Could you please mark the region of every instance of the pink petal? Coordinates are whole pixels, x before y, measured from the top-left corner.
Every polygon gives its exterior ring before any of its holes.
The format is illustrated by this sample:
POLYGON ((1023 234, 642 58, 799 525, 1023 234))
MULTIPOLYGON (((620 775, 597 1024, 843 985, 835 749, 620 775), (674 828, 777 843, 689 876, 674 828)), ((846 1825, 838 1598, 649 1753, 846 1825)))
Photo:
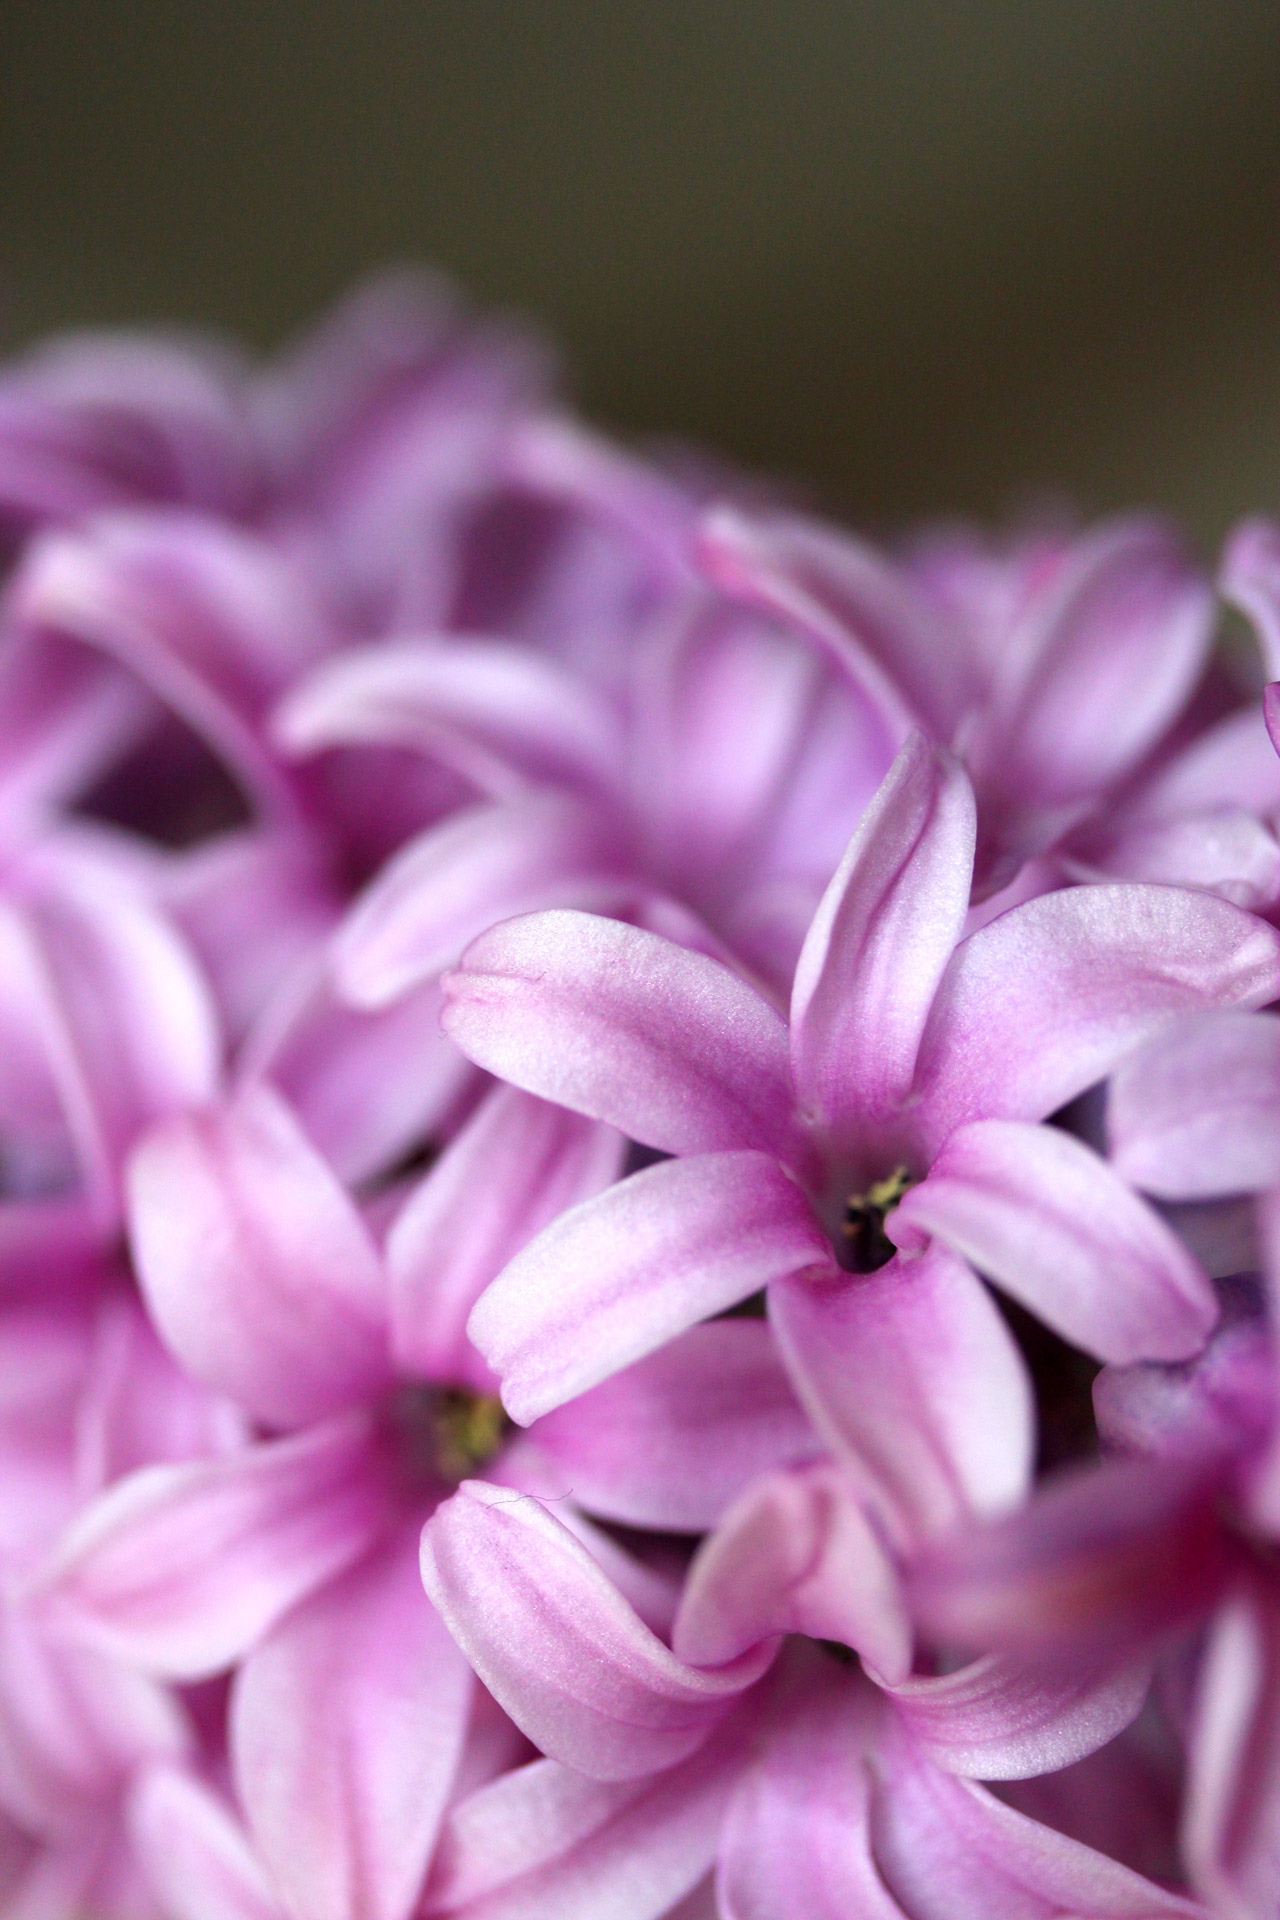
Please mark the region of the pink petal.
POLYGON ((33 550, 12 587, 14 614, 27 624, 67 634, 115 657, 193 729, 243 782, 250 797, 268 813, 288 817, 295 809, 287 786, 256 726, 272 696, 327 645, 327 638, 298 578, 276 550, 254 536, 196 515, 171 511, 103 515, 86 531, 50 535, 33 550))
POLYGON ((118 1482, 90 1505, 69 1528, 41 1583, 41 1604, 53 1624, 92 1646, 151 1672, 179 1678, 199 1678, 231 1664, 291 1605, 350 1563, 377 1537, 387 1521, 387 1500, 367 1421, 349 1416, 284 1440, 261 1444, 217 1461, 145 1468, 118 1482))
POLYGON ((537 1501, 479 1482, 467 1482, 429 1521, 423 1536, 423 1576, 430 1597, 481 1678, 515 1720, 545 1753, 599 1780, 627 1780, 676 1764, 700 1747, 735 1698, 761 1676, 773 1655, 772 1645, 709 1673, 682 1663, 645 1627, 583 1545, 537 1501))
POLYGON ((1055 1771, 1102 1747, 1133 1721, 1147 1697, 1151 1680, 1151 1660, 1142 1658, 1118 1667, 1047 1670, 1038 1664, 997 1655, 978 1660, 942 1677, 909 1678, 888 1689, 900 1720, 909 1729, 920 1752, 947 1772, 986 1779, 1017 1779, 1055 1771))
POLYGON ((1260 1192, 1280 1184, 1280 1018, 1221 1010, 1183 1020, 1119 1066, 1108 1091, 1107 1127, 1112 1162, 1126 1181, 1170 1199, 1212 1198, 1239 1192, 1260 1192))
POLYGON ((1272 682, 1264 689, 1263 700, 1263 715, 1269 741, 1276 752, 1280 755, 1280 683, 1272 682))
POLYGON ((562 906, 615 910, 636 892, 614 824, 601 808, 563 794, 548 792, 462 810, 408 843, 380 872, 356 903, 336 936, 334 962, 339 988, 352 1005, 375 1009, 455 963, 467 944, 497 922, 538 909, 562 906))
POLYGON ((1187 818, 1234 807, 1254 816, 1270 816, 1280 805, 1280 762, 1267 735, 1262 707, 1256 702, 1212 724, 1146 777, 1120 809, 1117 824, 1129 829, 1174 824, 1187 818))
POLYGON ((1190 1743, 1182 1842, 1192 1882, 1217 1912, 1247 1920, 1274 1912, 1280 1897, 1280 1608, 1269 1574, 1239 1590, 1212 1622, 1200 1672, 1190 1743))
POLYGON ((509 1087, 495 1087, 416 1189, 398 1216, 387 1241, 393 1350, 403 1371, 430 1379, 459 1381, 477 1360, 465 1337, 466 1320, 482 1291, 520 1249, 562 1211, 606 1188, 620 1173, 626 1142, 612 1130, 509 1087))
POLYGON ((809 1124, 845 1145, 873 1136, 878 1146, 910 1089, 919 1043, 935 992, 961 933, 969 902, 974 846, 974 804, 967 778, 957 764, 929 748, 922 735, 911 736, 865 815, 814 918, 797 965, 791 1003, 792 1057, 798 1102, 809 1124))
POLYGON ((503 1381, 504 1400, 513 1418, 524 1425, 649 1353, 666 1341, 788 1274, 814 1266, 833 1268, 829 1246, 799 1188, 774 1159, 762 1153, 697 1154, 648 1168, 560 1216, 510 1262, 477 1304, 468 1323, 468 1334, 503 1381))
POLYGON ((1224 551, 1218 585, 1222 596, 1250 619, 1261 647, 1266 678, 1273 680, 1280 676, 1280 531, 1274 522, 1260 516, 1244 521, 1233 530, 1224 551))
POLYGON ((446 978, 445 1030, 477 1064, 544 1097, 610 1122, 644 1144, 680 1154, 756 1145, 776 1149, 788 1141, 792 1105, 785 1024, 756 991, 719 963, 622 922, 566 911, 532 914, 493 928, 469 947, 458 970, 446 978))
POLYGON ((792 515, 748 516, 728 507, 716 507, 704 517, 699 530, 699 559, 717 587, 810 634, 825 646, 884 714, 885 725, 904 737, 916 714, 927 719, 936 738, 949 742, 956 723, 977 694, 969 658, 940 611, 916 592, 909 578, 855 538, 792 515))
POLYGON ((89 1823, 114 1796, 132 1769, 153 1757, 180 1757, 190 1742, 190 1731, 178 1703, 152 1679, 86 1648, 68 1645, 47 1634, 21 1605, 12 1602, 0 1609, 0 1803, 26 1826, 48 1838, 64 1840, 89 1823))
POLYGON ((724 1920, 891 1920, 908 1920, 881 1880, 874 1857, 870 1827, 871 1785, 865 1750, 874 1719, 861 1682, 824 1660, 825 1673, 814 1664, 800 1708, 773 1738, 732 1802, 726 1823, 716 1889, 724 1920))
POLYGON ((1076 878, 1086 881, 1113 878, 1204 888, 1247 910, 1265 913, 1280 900, 1280 843, 1271 829, 1244 809, 1223 807, 1208 813, 1195 814, 1171 823, 1118 831, 1091 860, 1069 862, 1068 871, 1076 878))
POLYGON ((1213 1604, 1231 1567, 1231 1555, 1216 1509, 1225 1481, 1222 1466, 1204 1462, 1159 1465, 1143 1460, 1117 1460, 1059 1477, 1020 1512, 931 1544, 912 1574, 909 1586, 916 1617, 924 1630, 962 1649, 1003 1651, 1059 1666, 1096 1669, 1108 1658, 1123 1664, 1173 1629, 1183 1627, 1213 1604))
POLYGON ((579 1505, 615 1521, 667 1531, 700 1533, 716 1525, 733 1499, 761 1472, 811 1456, 819 1444, 780 1364, 770 1330, 762 1321, 734 1318, 695 1325, 643 1359, 535 1422, 523 1444, 551 1469, 579 1505))
POLYGON ((172 1766, 154 1766, 141 1773, 130 1792, 127 1807, 129 1838, 148 1882, 170 1920, 283 1920, 283 1913, 238 1822, 221 1800, 190 1771, 172 1766))
POLYGON ((871 1816, 877 1864, 885 1881, 912 1920, 1060 1920, 1060 1916, 1089 1916, 1089 1920, 1205 1920, 1204 1910, 1074 1840, 1016 1812, 970 1781, 959 1780, 931 1765, 906 1736, 898 1732, 887 1738, 871 1816))
POLYGON ((793 1380, 818 1428, 826 1435, 891 1537, 899 1545, 945 1529, 969 1513, 993 1513, 1017 1502, 1026 1491, 1033 1463, 1034 1413, 1030 1385, 1018 1351, 987 1291, 963 1263, 938 1245, 914 1259, 899 1256, 872 1275, 785 1279, 771 1290, 769 1314, 793 1380))
POLYGON ((465 1912, 469 1920, 598 1920, 658 1920, 714 1863, 724 1810, 749 1757, 745 1707, 731 1714, 689 1760, 634 1781, 600 1782, 545 1759, 511 1772, 460 1803, 445 1826, 425 1905, 427 1915, 465 1912))
POLYGON ((967 1119, 1041 1119, 1104 1077, 1126 1053, 1153 1036, 1174 1018, 1210 1006, 1258 1006, 1280 996, 1280 934, 1263 922, 1207 893, 1136 884, 1076 887, 1041 896, 1009 912, 962 943, 946 972, 924 1034, 916 1076, 921 1128, 936 1148, 967 1119))
POLYGON ((1217 1319, 1218 1303, 1206 1274, 1168 1227, 1086 1145, 1056 1129, 1014 1121, 974 1122, 954 1132, 923 1183, 911 1188, 887 1221, 888 1235, 904 1250, 920 1249, 935 1234, 1074 1345, 1109 1363, 1186 1358, 1202 1346, 1217 1319))
POLYGON ((673 1647, 680 1657, 700 1666, 722 1665, 764 1641, 790 1632, 849 1645, 890 1680, 903 1679, 911 1666, 911 1631, 893 1564, 859 1508, 840 1469, 823 1461, 788 1472, 774 1472, 750 1486, 694 1557, 673 1630, 673 1647))
POLYGON ((277 989, 281 977, 305 961, 330 930, 337 916, 337 891, 314 844, 300 833, 263 828, 220 834, 168 859, 156 879, 158 899, 192 946, 212 984, 232 1043, 239 1042, 277 989))
POLYGON ((479 790, 497 796, 521 790, 527 783, 609 788, 619 773, 622 745, 617 719, 588 683, 548 659, 509 642, 452 635, 394 641, 344 653, 295 689, 275 716, 275 733, 287 751, 301 756, 344 743, 388 744, 417 749, 454 767, 479 790))
POLYGON ((258 481, 257 464, 244 412, 241 370, 232 356, 213 346, 103 330, 53 337, 8 365, 0 391, 0 500, 23 520, 76 517, 100 507, 141 500, 188 500, 213 512, 239 514, 252 507, 258 481))
POLYGON ((95 777, 126 751, 153 718, 147 696, 107 661, 91 655, 74 643, 49 634, 10 628, 0 642, 0 811, 19 818, 53 803, 70 800, 91 786, 95 777))
POLYGON ((838 863, 850 833, 891 760, 897 738, 886 735, 881 716, 808 640, 717 599, 691 601, 686 612, 656 629, 638 663, 634 801, 651 858, 693 898, 732 898, 770 873, 813 875, 819 892, 838 863))
POLYGON ((1012 634, 994 681, 992 703, 971 748, 978 780, 989 781, 1004 793, 1048 807, 1099 794, 1134 766, 1176 717, 1203 665, 1211 636, 1213 605, 1209 586, 1191 567, 1166 525, 1149 520, 1107 522, 1077 542, 1047 591, 1036 596, 1012 634))
POLYGON ((414 1909, 461 1751, 473 1684, 470 1670, 421 1589, 415 1539, 405 1535, 319 1589, 280 1621, 239 1670, 231 1710, 231 1744, 236 1781, 251 1831, 285 1907, 298 1920, 406 1920, 414 1909))
POLYGON ((163 1336, 198 1378, 235 1398, 262 1421, 287 1426, 313 1421, 376 1395, 392 1379, 386 1328, 386 1284, 376 1250, 346 1192, 305 1138, 285 1103, 266 1084, 244 1086, 227 1105, 176 1119, 147 1137, 129 1170, 130 1229, 135 1258, 149 1307, 163 1336))
POLYGON ((218 1075, 220 1046, 215 1013, 206 987, 187 950, 165 920, 108 875, 94 876, 83 870, 44 887, 9 912, 13 956, 32 983, 36 1023, 98 1215, 110 1225, 118 1214, 117 1183, 120 1163, 142 1128, 159 1116, 212 1096, 218 1075))
POLYGON ((120 1476, 145 1465, 201 1459, 229 1452, 248 1438, 247 1421, 234 1405, 209 1393, 186 1373, 160 1343, 152 1324, 133 1294, 112 1293, 101 1301, 95 1314, 91 1355, 74 1417, 77 1479, 81 1496, 95 1494, 120 1476))
POLYGON ((1103 1451, 1145 1455, 1158 1460, 1200 1462, 1250 1455, 1269 1440, 1276 1422, 1278 1384, 1271 1331, 1247 1282, 1239 1291, 1224 1289, 1224 1313, 1204 1351, 1182 1365, 1140 1364, 1123 1368, 1105 1367, 1095 1380, 1092 1397, 1103 1451))
POLYGON ((440 990, 434 981, 373 1012, 363 1012, 341 1003, 326 966, 312 963, 297 971, 249 1034, 237 1061, 241 1081, 267 1078, 285 1095, 311 1140, 343 1179, 356 1185, 386 1171, 445 1124, 476 1084, 476 1072, 440 1031, 440 990))

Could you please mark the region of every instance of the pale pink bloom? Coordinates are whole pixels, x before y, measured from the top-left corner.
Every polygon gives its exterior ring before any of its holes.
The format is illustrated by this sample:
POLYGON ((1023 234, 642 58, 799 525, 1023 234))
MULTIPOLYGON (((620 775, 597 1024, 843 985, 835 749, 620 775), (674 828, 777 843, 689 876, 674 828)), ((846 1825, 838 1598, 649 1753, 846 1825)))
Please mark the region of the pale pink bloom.
POLYGON ((338 942, 338 977, 355 1005, 378 1006, 441 970, 484 925, 543 904, 600 907, 670 924, 695 945, 719 940, 785 988, 806 925, 854 825, 892 758, 896 735, 872 700, 803 635, 728 604, 698 581, 691 561, 698 503, 669 481, 593 444, 567 422, 531 421, 512 444, 523 482, 558 511, 542 543, 553 551, 560 591, 581 570, 573 608, 552 618, 538 610, 547 587, 538 578, 479 628, 433 627, 337 657, 283 702, 276 733, 289 752, 341 763, 354 749, 411 750, 420 764, 449 770, 483 799, 444 825, 411 842, 372 887, 338 942), (616 571, 636 576, 631 594, 612 596, 578 549, 584 527, 616 557, 616 571))
MULTIPOLYGON (((779 1655, 776 1637, 711 1667, 681 1655, 682 1635, 698 1635, 696 1590, 676 1618, 673 1650, 646 1627, 568 1531, 538 1502, 470 1484, 439 1510, 423 1537, 423 1570, 429 1589, 486 1681, 546 1756, 481 1788, 450 1813, 427 1890, 425 1913, 519 1920, 554 1912, 559 1920, 646 1920, 690 1910, 740 1920, 875 1913, 882 1920, 955 1920, 955 1916, 1160 1915, 1194 1914, 1201 1910, 1066 1837, 1025 1818, 936 1763, 897 1702, 829 1654, 793 1639, 779 1655)), ((937 1743, 983 1716, 968 1703, 951 1701, 931 1730, 937 1743)), ((1007 1763, 1028 1728, 1005 1727, 1007 1763)))
MULTIPOLYGON (((1104 1369, 1095 1387, 1100 1432, 1115 1458, 1045 1489, 1023 1514, 934 1548, 913 1578, 915 1606, 932 1631, 954 1642, 1036 1661, 1045 1677, 1108 1657, 1121 1667, 1141 1651, 1175 1648, 1203 1623, 1186 1726, 1187 1778, 1180 1837, 1188 1875, 1217 1911, 1235 1920, 1265 1920, 1280 1894, 1280 1775, 1274 1703, 1280 1680, 1280 1593, 1273 1560, 1280 1512, 1276 1418, 1280 1397, 1274 1338, 1255 1287, 1236 1281, 1228 1286, 1228 1313, 1204 1355, 1179 1367, 1104 1369)), ((1278 1261, 1274 1202, 1268 1220, 1273 1302, 1278 1261)))
MULTIPOLYGON (((507 1443, 491 1377, 463 1331, 476 1294, 545 1220, 616 1178, 623 1142, 613 1131, 505 1087, 493 1090, 429 1172, 397 1202, 384 1241, 385 1204, 364 1217, 275 1091, 251 1082, 222 1105, 173 1120, 146 1139, 131 1163, 130 1229, 144 1293, 161 1335, 197 1379, 243 1407, 261 1437, 227 1458, 123 1477, 71 1524, 43 1577, 43 1615, 73 1640, 158 1675, 188 1680, 238 1664, 231 1705, 231 1764, 254 1844, 286 1909, 303 1920, 403 1920, 410 1912, 460 1765, 477 1699, 469 1668, 420 1589, 415 1548, 422 1522, 470 1464, 487 1462, 498 1486, 533 1485, 608 1517, 657 1528, 705 1529, 760 1470, 813 1453, 817 1445, 759 1324, 696 1329, 661 1358, 507 1443)), ((670 1584, 578 1518, 593 1553, 656 1623, 670 1620, 670 1584)))
POLYGON ((5 1914, 67 1916, 84 1911, 126 1920, 155 1911, 141 1885, 122 1824, 124 1801, 137 1769, 194 1758, 201 1744, 198 1728, 173 1692, 113 1657, 67 1641, 50 1629, 31 1590, 44 1557, 69 1519, 116 1478, 156 1463, 215 1457, 243 1442, 243 1427, 232 1408, 205 1393, 174 1367, 120 1278, 104 1268, 99 1298, 36 1298, 0 1311, 0 1807, 24 1840, 28 1859, 6 1901, 5 1914))
POLYGON ((1211 635, 1212 596, 1165 524, 1149 519, 1115 520, 1078 537, 1032 538, 996 559, 957 539, 944 554, 935 545, 912 570, 894 567, 855 537, 794 516, 745 515, 719 508, 707 516, 700 536, 704 567, 720 587, 809 631, 897 718, 901 736, 914 723, 961 756, 979 795, 976 891, 980 899, 1009 883, 1022 863, 1055 848, 1095 814, 1175 722, 1204 667, 1211 635))
POLYGON ((561 912, 516 919, 481 938, 447 982, 446 1027, 471 1058, 530 1090, 622 1127, 635 1141, 681 1157, 638 1173, 551 1224, 494 1283, 474 1312, 470 1333, 502 1378, 506 1405, 521 1422, 543 1414, 699 1321, 767 1287, 771 1320, 806 1404, 898 1538, 1015 1501, 1027 1486, 1032 1416, 1021 1361, 971 1262, 1068 1339, 1108 1361, 1189 1355, 1203 1342, 1216 1312, 1207 1278, 1171 1233, 1080 1141, 1036 1123, 1103 1077, 1140 1042, 1197 1006, 1264 1003, 1280 988, 1280 941, 1270 927, 1207 893, 1131 884, 1070 889, 1027 902, 957 944, 968 908, 974 839, 974 801, 962 770, 915 738, 904 750, 858 831, 809 931, 796 973, 790 1028, 749 985, 713 960, 614 921, 561 912), (877 1273, 893 1242, 909 1250, 877 1273))

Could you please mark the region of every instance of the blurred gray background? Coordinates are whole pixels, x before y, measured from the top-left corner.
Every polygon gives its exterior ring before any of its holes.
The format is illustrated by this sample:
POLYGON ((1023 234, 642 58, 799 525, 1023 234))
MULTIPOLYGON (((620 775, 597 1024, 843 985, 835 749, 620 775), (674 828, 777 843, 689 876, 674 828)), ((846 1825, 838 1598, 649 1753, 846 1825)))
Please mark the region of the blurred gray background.
POLYGON ((1051 487, 1093 509, 1146 500, 1177 510, 1206 541, 1245 508, 1280 505, 1280 6, 1209 0, 415 0, 9 0, 0 14, 0 314, 10 345, 51 326, 160 317, 211 323, 269 345, 365 268, 422 256, 448 268, 482 300, 521 307, 561 337, 583 405, 623 432, 676 432, 806 480, 817 500, 873 526, 940 511, 1002 512, 1051 487))

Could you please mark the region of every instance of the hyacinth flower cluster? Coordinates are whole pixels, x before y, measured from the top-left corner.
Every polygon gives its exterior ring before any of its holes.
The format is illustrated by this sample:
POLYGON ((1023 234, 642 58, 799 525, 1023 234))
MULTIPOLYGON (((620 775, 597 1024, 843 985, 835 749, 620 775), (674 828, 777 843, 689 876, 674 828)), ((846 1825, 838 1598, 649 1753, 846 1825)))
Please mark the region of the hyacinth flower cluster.
POLYGON ((1276 1920, 1280 1868, 1280 527, 1245 521, 1210 568, 1154 516, 984 534, 948 524, 878 547, 702 455, 617 448, 570 412, 545 345, 424 275, 377 280, 265 365, 189 336, 57 339, 0 369, 0 1904, 6 1920, 1173 1920, 1276 1920))

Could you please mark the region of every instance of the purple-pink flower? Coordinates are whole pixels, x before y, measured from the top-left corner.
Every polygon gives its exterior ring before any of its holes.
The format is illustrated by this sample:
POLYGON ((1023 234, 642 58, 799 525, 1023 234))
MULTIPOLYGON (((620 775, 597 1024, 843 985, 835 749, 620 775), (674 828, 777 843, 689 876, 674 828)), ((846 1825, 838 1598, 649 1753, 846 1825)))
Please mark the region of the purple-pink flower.
POLYGON ((1154 517, 985 531, 941 524, 881 549, 700 455, 618 448, 567 410, 544 342, 408 271, 369 283, 266 364, 194 336, 86 334, 38 346, 0 374, 0 1909, 20 1920, 1053 1920, 1274 1920, 1280 1889, 1280 1458, 1276 1358, 1280 1210, 1280 531, 1245 520, 1211 573, 1154 517), (1244 617, 1252 643, 1218 646, 1221 609, 1244 617))

